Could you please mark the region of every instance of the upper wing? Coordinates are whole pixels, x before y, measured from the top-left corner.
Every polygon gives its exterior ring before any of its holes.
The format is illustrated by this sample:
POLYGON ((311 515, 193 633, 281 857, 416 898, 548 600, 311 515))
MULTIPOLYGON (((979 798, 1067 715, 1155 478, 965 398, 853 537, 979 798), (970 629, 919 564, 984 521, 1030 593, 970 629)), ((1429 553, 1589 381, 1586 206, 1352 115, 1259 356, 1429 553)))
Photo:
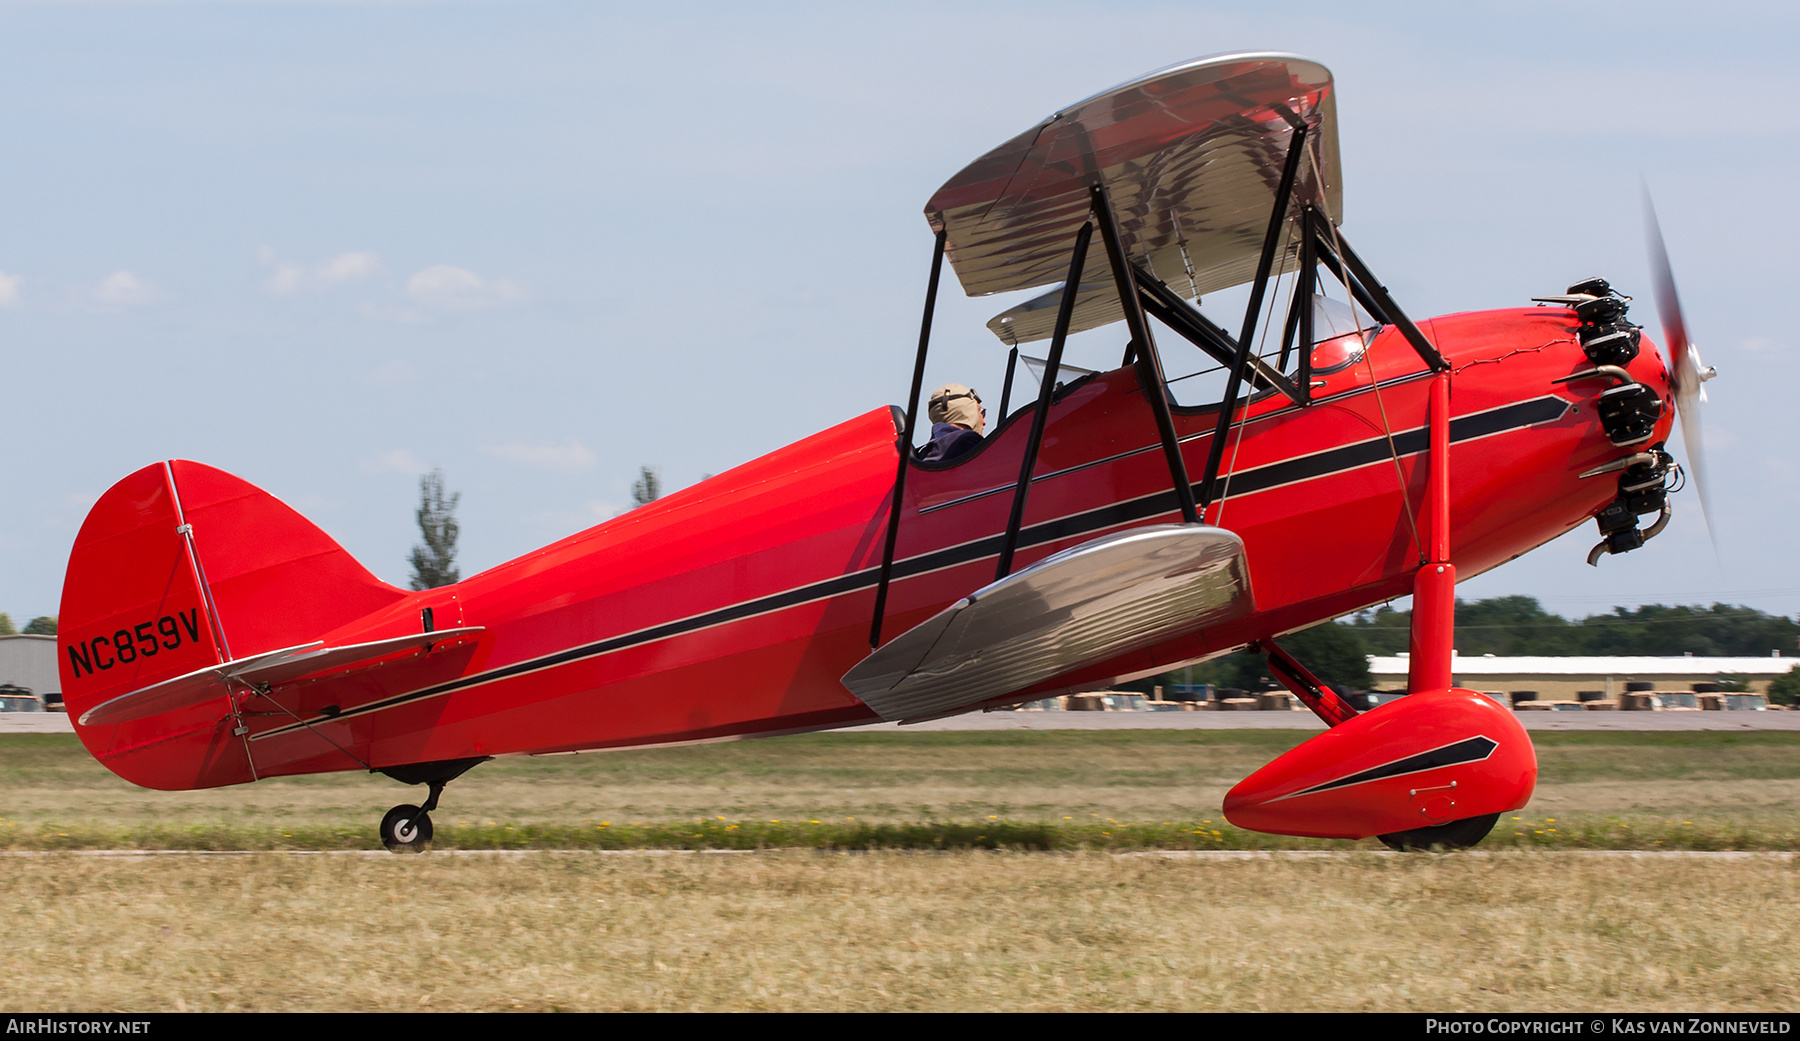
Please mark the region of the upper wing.
MULTIPOLYGON (((1334 219, 1341 217, 1341 177, 1335 125, 1335 92, 1330 72, 1319 64, 1285 53, 1219 55, 1162 69, 1068 107, 972 163, 938 190, 924 210, 933 229, 947 231, 947 254, 965 290, 971 297, 1053 284, 1064 278, 1075 233, 1089 213, 1088 186, 1106 184, 1128 256, 1188 298, 1253 279, 1295 119, 1317 124, 1307 139, 1318 147, 1300 169, 1299 198, 1323 198, 1334 219)), ((1071 332, 1102 326, 1123 316, 1109 282, 1105 290, 1079 293, 1071 332)), ((1002 338, 1017 343, 1048 336, 1048 324, 1020 323, 1002 338)), ((1095 235, 1085 269, 1107 271, 1103 242, 1095 235)), ((1291 248, 1278 258, 1278 272, 1293 267, 1297 254, 1291 248)))

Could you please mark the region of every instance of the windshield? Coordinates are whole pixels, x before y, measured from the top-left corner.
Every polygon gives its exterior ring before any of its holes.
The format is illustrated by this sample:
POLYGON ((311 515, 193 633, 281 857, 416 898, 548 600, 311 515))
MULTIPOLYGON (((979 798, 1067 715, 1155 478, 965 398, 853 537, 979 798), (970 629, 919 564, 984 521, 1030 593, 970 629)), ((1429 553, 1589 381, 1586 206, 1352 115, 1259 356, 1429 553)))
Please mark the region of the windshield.
POLYGON ((1311 362, 1313 376, 1326 375, 1346 369, 1361 359, 1378 326, 1374 324, 1361 326, 1358 320, 1360 316, 1345 303, 1315 294, 1312 300, 1312 317, 1315 340, 1311 362))

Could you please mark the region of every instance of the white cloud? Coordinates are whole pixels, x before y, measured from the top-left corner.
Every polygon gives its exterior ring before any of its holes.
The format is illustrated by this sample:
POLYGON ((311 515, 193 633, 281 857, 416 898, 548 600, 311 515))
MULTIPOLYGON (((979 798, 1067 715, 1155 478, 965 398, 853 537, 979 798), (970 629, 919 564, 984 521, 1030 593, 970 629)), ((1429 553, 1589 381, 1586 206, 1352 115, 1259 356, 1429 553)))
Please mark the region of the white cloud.
POLYGON ((259 262, 274 269, 264 283, 265 288, 273 293, 284 295, 306 290, 322 290, 350 281, 370 277, 381 273, 385 270, 376 254, 364 251, 353 251, 340 254, 310 268, 304 265, 279 261, 273 249, 264 245, 258 251, 259 262))
POLYGON ((395 472, 413 476, 425 473, 430 468, 408 449, 401 448, 388 451, 372 458, 363 460, 359 465, 360 473, 373 474, 395 472))
POLYGON ((448 265, 434 265, 418 272, 410 278, 407 288, 408 296, 416 302, 445 309, 462 310, 486 308, 522 301, 527 295, 524 286, 506 279, 484 279, 473 271, 448 265))
POLYGON ((1767 337, 1752 337, 1741 342, 1740 348, 1748 352, 1759 353, 1775 350, 1779 347, 1775 340, 1767 337))
POLYGON ((341 254, 327 261, 318 268, 318 276, 325 284, 331 285, 350 280, 368 277, 380 273, 383 269, 376 254, 367 252, 356 251, 341 254))
POLYGON ((277 266, 274 272, 264 284, 272 293, 285 294, 294 292, 301 288, 304 283, 306 275, 305 269, 299 265, 283 264, 277 266))
POLYGON ((487 454, 531 468, 561 472, 571 472, 592 467, 598 462, 595 454, 584 445, 571 438, 562 444, 529 444, 517 443, 486 447, 482 450, 487 454))
POLYGON ((0 270, 0 307, 9 307, 17 304, 19 297, 20 276, 11 275, 0 270))
POLYGON ((128 270, 122 270, 107 276, 93 292, 93 298, 103 304, 119 306, 144 305, 152 302, 160 296, 153 287, 128 270))

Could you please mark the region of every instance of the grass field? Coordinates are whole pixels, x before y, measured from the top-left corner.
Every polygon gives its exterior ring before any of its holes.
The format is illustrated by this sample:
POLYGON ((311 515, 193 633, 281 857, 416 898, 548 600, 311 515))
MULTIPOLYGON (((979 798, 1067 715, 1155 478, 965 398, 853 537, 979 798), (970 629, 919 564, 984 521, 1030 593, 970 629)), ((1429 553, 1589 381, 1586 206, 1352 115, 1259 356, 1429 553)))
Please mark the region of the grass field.
MULTIPOLYGON (((435 817, 439 848, 1165 848, 1357 848, 1357 843, 1264 836, 1232 829, 1217 812, 1229 786, 1307 735, 1291 731, 1142 731, 825 733, 687 748, 496 760, 451 784, 435 817)), ((1532 806, 1503 820, 1485 847, 1800 850, 1800 732, 1580 732, 1538 734, 1541 780, 1532 806)), ((424 791, 360 773, 281 779, 204 792, 152 792, 130 786, 95 763, 71 735, 0 736, 0 781, 8 795, 0 814, 0 848, 375 849, 375 823, 390 804, 421 801, 424 791)))
POLYGON ((1582 849, 1800 850, 1800 733, 1556 733, 1536 735, 1543 771, 1534 805, 1505 819, 1479 853, 1388 855, 1368 843, 1274 838, 1230 829, 1216 811, 1228 786, 1306 735, 1294 732, 1112 731, 831 734, 679 749, 492 762, 451 785, 437 814, 439 852, 418 858, 372 853, 380 812, 422 791, 357 773, 279 780, 208 792, 150 793, 116 780, 67 736, 0 737, 1 845, 9 874, 0 911, 0 1007, 23 1010, 884 1009, 983 1010, 1785 1010, 1795 1008, 1800 868, 1785 852, 1675 858, 1575 852, 1582 849), (99 849, 265 851, 96 855, 99 849), (1182 850, 1276 849, 1237 858, 1182 850), (1323 860, 1297 851, 1349 851, 1323 860))
POLYGON ((486 854, 31 855, 6 859, 10 880, 0 907, 0 1006, 16 1010, 983 1010, 1779 1011, 1795 1008, 1800 876, 1790 859, 1759 855, 1723 861, 1561 852, 1437 855, 1360 854, 1319 860, 1281 852, 1246 860, 1171 860, 1167 854, 961 852, 605 854, 532 852, 486 854))

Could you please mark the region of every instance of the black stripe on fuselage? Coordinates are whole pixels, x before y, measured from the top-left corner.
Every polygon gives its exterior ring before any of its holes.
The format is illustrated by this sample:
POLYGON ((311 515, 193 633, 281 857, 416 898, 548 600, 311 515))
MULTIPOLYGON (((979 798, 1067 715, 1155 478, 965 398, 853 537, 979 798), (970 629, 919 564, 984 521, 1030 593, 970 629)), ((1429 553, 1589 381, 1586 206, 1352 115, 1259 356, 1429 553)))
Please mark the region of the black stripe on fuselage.
POLYGON ((1499 747, 1497 742, 1485 736, 1476 736, 1311 787, 1270 801, 1279 801, 1389 778, 1424 772, 1444 767, 1485 760, 1499 747))
MULTIPOLYGON (((876 584, 880 569, 871 567, 743 602, 376 701, 306 723, 342 720, 475 686, 514 677, 851 592, 876 584)), ((1235 497, 1358 468, 1391 458, 1386 437, 1379 437, 1239 472, 1230 478, 1229 494, 1235 497)), ((1177 511, 1176 491, 1170 489, 1032 525, 1021 529, 1019 547, 1032 547, 1177 511)), ((1468 441, 1559 419, 1570 405, 1563 398, 1548 395, 1453 419, 1450 425, 1451 442, 1468 441)), ((892 578, 896 581, 999 555, 1005 535, 996 534, 894 562, 892 578)), ((1394 451, 1403 456, 1425 451, 1429 432, 1422 427, 1394 434, 1394 451)), ((253 735, 254 741, 301 729, 307 724, 298 722, 253 735)))
MULTIPOLYGON (((1385 438, 1375 438, 1227 476, 1226 496, 1263 490, 1322 474, 1369 464, 1390 456, 1385 438)), ((1561 398, 1547 396, 1462 417, 1452 422, 1451 441, 1473 440, 1518 427, 1560 418, 1570 405, 1561 398), (1519 423, 1518 410, 1533 405, 1539 417, 1519 423)), ((1158 445, 1149 445, 1031 477, 1032 485, 1157 450, 1158 445)), ((1017 485, 1009 483, 926 506, 918 511, 921 516, 1012 490, 1017 485)), ((1424 427, 1395 435, 1395 449, 1400 456, 1425 450, 1426 434, 1424 427)), ((1289 415, 1287 409, 1251 420, 1252 424, 1289 415)), ((1183 444, 1212 434, 1200 432, 1181 439, 1183 444)))

